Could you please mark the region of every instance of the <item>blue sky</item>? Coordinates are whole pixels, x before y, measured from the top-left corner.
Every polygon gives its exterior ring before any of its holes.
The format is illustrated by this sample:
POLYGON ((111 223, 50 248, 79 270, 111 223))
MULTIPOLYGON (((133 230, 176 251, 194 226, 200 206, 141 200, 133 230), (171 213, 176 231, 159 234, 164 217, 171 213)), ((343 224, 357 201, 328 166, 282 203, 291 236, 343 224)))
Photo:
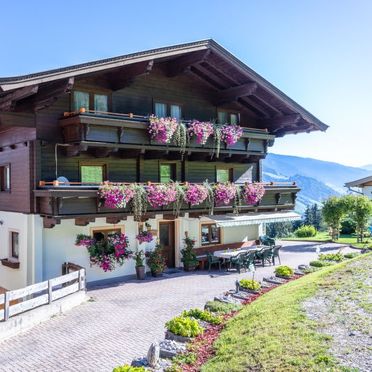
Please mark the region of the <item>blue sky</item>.
POLYGON ((170 1, 166 0, 148 1, 98 1, 94 0, 34 1, 19 0, 11 2, 3 2, 1 7, 2 29, 0 56, 0 76, 11 76, 79 63, 167 45, 208 38, 213 38, 304 107, 330 126, 326 133, 319 133, 292 135, 277 140, 271 152, 318 158, 356 166, 372 163, 372 1, 318 0, 238 0, 170 1))

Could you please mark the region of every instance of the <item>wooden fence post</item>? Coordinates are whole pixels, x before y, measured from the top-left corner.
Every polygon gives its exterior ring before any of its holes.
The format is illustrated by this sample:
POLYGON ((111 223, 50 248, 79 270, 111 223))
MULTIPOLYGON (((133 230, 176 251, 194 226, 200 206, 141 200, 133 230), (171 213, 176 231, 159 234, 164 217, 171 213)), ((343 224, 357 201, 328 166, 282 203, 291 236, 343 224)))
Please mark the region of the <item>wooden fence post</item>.
POLYGON ((53 288, 50 280, 48 280, 48 303, 51 304, 52 302, 52 290, 53 288))
POLYGON ((7 290, 4 294, 4 321, 7 321, 9 318, 9 304, 10 306, 9 297, 9 293, 7 290))

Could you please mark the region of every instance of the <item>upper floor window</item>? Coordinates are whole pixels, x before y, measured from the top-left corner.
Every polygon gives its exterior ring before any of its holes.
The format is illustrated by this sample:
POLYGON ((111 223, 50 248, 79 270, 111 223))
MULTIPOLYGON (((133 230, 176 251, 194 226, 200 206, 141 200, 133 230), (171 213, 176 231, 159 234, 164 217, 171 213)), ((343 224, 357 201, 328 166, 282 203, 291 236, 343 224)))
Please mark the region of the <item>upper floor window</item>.
POLYGON ((10 165, 4 165, 0 166, 0 191, 10 191, 10 186, 11 188, 10 181, 10 165))
POLYGON ((222 111, 218 111, 218 120, 219 124, 226 124, 224 123, 233 124, 239 124, 239 113, 234 112, 222 111))
POLYGON ((221 242, 221 237, 220 228, 219 226, 218 228, 216 224, 202 224, 201 227, 201 243, 202 245, 213 244, 220 244, 221 242))
POLYGON ((154 111, 155 115, 159 118, 161 117, 165 117, 169 116, 178 120, 180 120, 182 115, 182 113, 181 106, 176 104, 170 104, 162 102, 155 102, 154 107, 154 111))
POLYGON ((163 164, 160 164, 160 181, 161 183, 165 183, 176 180, 176 164, 174 163, 167 163, 163 164))
POLYGON ((216 168, 216 182, 222 183, 229 182, 233 182, 233 169, 231 168, 216 168))
POLYGON ((89 110, 99 111, 106 112, 108 111, 108 95, 102 94, 91 93, 82 91, 73 91, 73 110, 78 111, 82 108, 89 110))
POLYGON ((18 260, 19 258, 19 233, 14 231, 10 231, 10 258, 18 260))
POLYGON ((84 183, 100 183, 104 181, 105 175, 105 165, 81 165, 80 170, 81 178, 81 182, 84 183))

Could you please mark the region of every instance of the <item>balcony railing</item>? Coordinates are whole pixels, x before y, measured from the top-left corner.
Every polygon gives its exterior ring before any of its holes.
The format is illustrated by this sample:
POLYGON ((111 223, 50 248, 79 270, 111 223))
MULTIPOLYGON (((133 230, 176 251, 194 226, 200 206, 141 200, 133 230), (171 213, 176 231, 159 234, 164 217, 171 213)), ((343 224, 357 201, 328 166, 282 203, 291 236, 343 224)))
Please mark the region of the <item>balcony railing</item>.
MULTIPOLYGON (((157 143, 151 139, 147 131, 149 121, 149 117, 129 114, 124 114, 87 111, 82 113, 65 113, 65 115, 59 122, 62 129, 63 138, 65 143, 74 144, 79 144, 81 148, 96 147, 106 147, 116 149, 126 149, 145 152, 150 150, 173 152, 179 152, 180 148, 172 144, 166 145, 157 143)), ((267 150, 267 146, 272 146, 275 136, 271 135, 264 129, 244 128, 242 137, 234 145, 228 146, 221 146, 221 158, 225 155, 234 156, 238 155, 247 157, 252 156, 264 157, 267 150)), ((191 139, 187 147, 187 151, 191 153, 193 152, 213 154, 214 150, 214 139, 210 138, 205 145, 197 144, 195 139, 191 139)))
MULTIPOLYGON (((94 218, 94 217, 127 216, 132 215, 130 207, 115 209, 105 207, 98 195, 99 184, 85 184, 72 182, 67 185, 56 181, 52 182, 48 182, 40 181, 40 187, 34 193, 37 200, 38 213, 43 216, 57 218, 77 218, 86 216, 94 218)), ((294 209, 297 192, 300 190, 294 183, 264 183, 265 193, 260 202, 254 205, 248 205, 243 202, 239 208, 240 213, 255 212, 259 211, 264 212, 269 211, 290 210, 294 209)), ((194 206, 184 202, 180 209, 181 215, 187 212, 195 214, 204 215, 208 214, 208 206, 205 204, 194 206)), ((148 207, 147 214, 163 213, 169 215, 173 215, 173 205, 157 208, 148 207)), ((228 213, 233 212, 233 205, 214 206, 214 213, 228 213)))

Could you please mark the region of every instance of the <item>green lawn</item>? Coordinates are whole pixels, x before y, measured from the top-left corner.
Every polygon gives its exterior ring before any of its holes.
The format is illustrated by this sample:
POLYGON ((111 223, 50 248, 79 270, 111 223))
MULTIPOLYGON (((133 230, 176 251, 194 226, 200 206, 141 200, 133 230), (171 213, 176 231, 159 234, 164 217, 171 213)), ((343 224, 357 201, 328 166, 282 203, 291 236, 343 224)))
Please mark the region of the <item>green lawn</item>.
POLYGON ((203 366, 202 372, 243 371, 345 371, 349 370, 338 365, 336 361, 328 352, 330 337, 317 331, 318 324, 307 318, 301 305, 304 300, 311 297, 321 288, 327 286, 337 285, 338 281, 331 276, 333 272, 339 277, 350 270, 347 264, 359 260, 368 260, 372 259, 372 253, 332 266, 328 267, 268 292, 250 305, 245 307, 238 315, 230 320, 215 344, 216 356, 203 366))
MULTIPOLYGON (((340 235, 340 238, 333 242, 340 243, 350 244, 352 245, 359 248, 372 248, 372 239, 371 237, 367 238, 364 238, 364 242, 362 243, 357 243, 357 239, 355 235, 340 235)), ((327 242, 332 241, 331 237, 330 236, 327 232, 318 232, 316 236, 307 238, 301 238, 293 237, 283 238, 283 240, 298 241, 308 241, 323 242, 327 242)))

